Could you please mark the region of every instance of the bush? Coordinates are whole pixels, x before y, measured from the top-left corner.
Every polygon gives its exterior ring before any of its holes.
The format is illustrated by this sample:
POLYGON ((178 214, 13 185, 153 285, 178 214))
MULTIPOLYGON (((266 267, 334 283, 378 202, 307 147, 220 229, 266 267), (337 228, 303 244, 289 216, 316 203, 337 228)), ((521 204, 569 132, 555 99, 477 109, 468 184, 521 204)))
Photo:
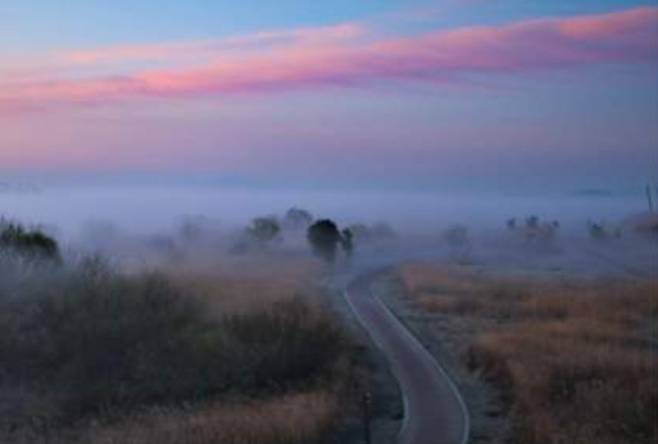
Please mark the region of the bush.
MULTIPOLYGON (((110 271, 98 261, 87 261, 78 268, 53 276, 41 284, 35 282, 14 298, 1 300, 4 317, 0 323, 0 334, 3 343, 0 349, 0 369, 4 377, 2 382, 25 381, 36 391, 44 390, 59 400, 57 407, 65 417, 74 417, 115 405, 133 406, 144 402, 171 401, 190 395, 190 390, 196 390, 201 364, 216 366, 207 350, 199 350, 200 339, 217 328, 204 318, 203 309, 199 302, 183 295, 162 276, 151 274, 130 278, 120 276, 110 271)), ((19 415, 23 406, 17 406, 19 415)))
POLYGON ((330 319, 313 310, 300 299, 297 298, 276 303, 272 308, 245 315, 237 315, 226 318, 224 324, 230 345, 232 366, 235 373, 231 379, 234 385, 248 389, 286 390, 300 383, 305 384, 329 377, 336 361, 345 349, 345 342, 340 332, 330 319))
POLYGON ((328 219, 324 219, 316 222, 307 229, 307 238, 315 254, 324 259, 328 262, 333 263, 336 257, 336 250, 338 245, 342 239, 341 235, 335 222, 328 219))
POLYGON ((536 247, 541 251, 556 251, 556 242, 560 228, 560 222, 556 220, 549 221, 540 219, 536 214, 526 217, 524 225, 520 225, 515 217, 506 221, 506 226, 509 231, 518 234, 528 245, 536 247))
POLYGON ((621 238, 621 228, 611 226, 604 222, 596 222, 588 221, 588 230, 590 237, 595 240, 604 240, 612 238, 621 238))
POLYGON ((8 221, 4 219, 0 219, 0 251, 7 251, 18 254, 25 257, 36 258, 59 259, 59 250, 57 242, 39 229, 27 229, 20 224, 8 221))
POLYGON ((115 410, 124 411, 150 404, 172 404, 200 400, 231 391, 254 394, 309 385, 330 377, 344 349, 344 342, 338 330, 325 318, 297 299, 257 311, 226 318, 208 316, 210 311, 203 300, 185 293, 161 274, 150 273, 134 276, 118 275, 101 261, 94 259, 56 273, 27 276, 8 291, 0 294, 0 391, 7 393, 18 385, 26 395, 0 407, 0 417, 19 423, 35 415, 66 422, 82 417, 115 410))
POLYGON ((295 207, 291 207, 286 213, 284 219, 284 227, 295 230, 306 229, 313 221, 313 217, 311 213, 306 210, 295 207))
POLYGON ((268 217, 259 217, 252 220, 251 224, 247 227, 246 232, 248 238, 261 246, 264 246, 276 239, 279 235, 281 231, 280 225, 276 218, 272 216, 268 217))

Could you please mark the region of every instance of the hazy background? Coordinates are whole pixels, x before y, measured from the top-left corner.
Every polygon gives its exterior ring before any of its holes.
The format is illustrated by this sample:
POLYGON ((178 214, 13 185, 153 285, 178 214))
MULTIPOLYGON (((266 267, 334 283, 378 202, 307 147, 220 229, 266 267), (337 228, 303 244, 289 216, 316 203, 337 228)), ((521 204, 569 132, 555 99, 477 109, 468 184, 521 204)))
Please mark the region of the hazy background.
POLYGON ((563 225, 563 230, 586 235, 586 220, 618 222, 629 216, 647 210, 646 199, 641 189, 635 194, 590 195, 586 192, 543 194, 460 191, 443 192, 349 191, 307 191, 252 189, 232 187, 188 186, 177 185, 83 186, 59 185, 37 191, 19 192, 0 192, 0 207, 5 215, 30 223, 46 225, 59 230, 59 234, 67 238, 75 237, 89 221, 108 221, 133 234, 146 234, 174 230, 184 216, 204 216, 223 229, 234 229, 245 225, 251 218, 261 215, 281 215, 292 206, 306 208, 318 217, 331 217, 343 223, 386 221, 402 233, 438 233, 448 225, 459 223, 475 228, 503 228, 506 220, 511 217, 523 218, 533 213, 547 220, 558 219, 563 225))

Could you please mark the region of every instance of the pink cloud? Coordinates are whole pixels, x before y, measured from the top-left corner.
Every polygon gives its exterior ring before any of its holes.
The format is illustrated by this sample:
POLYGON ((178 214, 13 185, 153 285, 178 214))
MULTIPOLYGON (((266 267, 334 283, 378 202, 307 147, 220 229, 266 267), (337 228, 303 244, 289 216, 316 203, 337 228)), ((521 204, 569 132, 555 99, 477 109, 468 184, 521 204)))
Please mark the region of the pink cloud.
POLYGON ((243 36, 236 36, 212 40, 188 42, 176 42, 160 44, 118 46, 83 50, 69 51, 58 54, 57 58, 66 63, 85 65, 101 63, 119 63, 129 61, 144 61, 153 60, 172 61, 195 57, 211 57, 219 54, 229 54, 233 51, 245 51, 251 48, 259 50, 284 46, 320 45, 349 40, 353 39, 361 35, 365 31, 361 25, 353 23, 347 23, 339 25, 311 28, 302 28, 286 30, 263 31, 243 36))
POLYGON ((591 64, 653 62, 658 58, 658 7, 646 7, 612 13, 568 18, 530 20, 499 26, 482 26, 435 32, 418 36, 377 41, 374 37, 362 38, 364 29, 355 25, 265 33, 212 43, 176 44, 112 48, 68 53, 68 61, 73 64, 122 63, 129 61, 155 58, 173 65, 166 68, 122 72, 112 75, 42 81, 16 80, 0 85, 0 109, 54 103, 98 102, 143 97, 171 97, 276 90, 327 85, 358 85, 381 80, 434 81, 476 73, 513 73, 582 66, 591 64), (197 66, 180 67, 180 60, 194 51, 203 54, 204 61, 197 66))

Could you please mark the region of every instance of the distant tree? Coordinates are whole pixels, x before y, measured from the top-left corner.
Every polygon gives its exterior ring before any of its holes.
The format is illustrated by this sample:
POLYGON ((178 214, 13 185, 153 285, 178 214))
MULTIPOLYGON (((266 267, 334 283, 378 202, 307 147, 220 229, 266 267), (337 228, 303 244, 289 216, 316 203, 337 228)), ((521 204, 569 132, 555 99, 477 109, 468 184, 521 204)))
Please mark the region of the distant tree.
POLYGON ((526 218, 526 228, 531 229, 537 229, 539 226, 539 217, 535 215, 532 215, 526 218))
POLYGON ((622 232, 621 227, 611 226, 603 222, 598 222, 588 221, 588 228, 589 234, 592 239, 599 240, 603 240, 613 238, 622 238, 622 232))
POLYGON ((606 231, 603 226, 602 224, 592 222, 588 222, 588 230, 591 238, 599 240, 606 238, 606 231))
POLYGON ((516 234, 519 238, 524 240, 529 245, 541 252, 557 252, 559 249, 557 242, 561 225, 558 220, 543 220, 539 217, 535 215, 527 216, 523 224, 519 223, 516 218, 509 219, 507 222, 508 229, 516 234))
POLYGON ((56 259, 60 259, 59 248, 57 242, 39 229, 27 229, 23 226, 17 223, 11 222, 1 219, 0 222, 0 251, 6 251, 36 258, 56 259))
POLYGON ((509 230, 513 230, 516 229, 517 223, 516 218, 509 218, 506 223, 507 227, 509 230))
POLYGON ((538 216, 533 215, 526 219, 526 225, 523 231, 527 241, 538 242, 547 246, 556 238, 560 225, 559 221, 555 220, 550 222, 541 220, 538 216))
POLYGON ((283 223, 286 228, 297 229, 305 229, 313 222, 313 217, 310 212, 300 208, 294 207, 288 210, 285 215, 283 223))
POLYGON ((331 263, 335 262, 337 244, 344 242, 336 224, 332 220, 324 219, 316 222, 309 227, 307 231, 307 238, 315 254, 331 263))
POLYGON ((280 225, 276 218, 272 216, 265 217, 259 217, 252 220, 251 224, 247 227, 246 232, 250 239, 261 245, 265 245, 277 238, 281 231, 280 225))

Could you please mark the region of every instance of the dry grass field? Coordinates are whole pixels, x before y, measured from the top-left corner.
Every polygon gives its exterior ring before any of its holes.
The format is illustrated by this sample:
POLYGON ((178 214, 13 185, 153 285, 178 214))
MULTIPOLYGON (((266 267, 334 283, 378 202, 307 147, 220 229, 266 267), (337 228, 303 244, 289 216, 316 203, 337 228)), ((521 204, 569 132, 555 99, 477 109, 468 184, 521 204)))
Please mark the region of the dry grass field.
POLYGON ((193 412, 158 412, 135 417, 117 426, 93 431, 93 442, 100 444, 147 444, 152 443, 173 444, 177 443, 198 444, 212 443, 233 444, 260 444, 264 443, 289 444, 322 443, 329 436, 339 417, 339 405, 335 394, 325 391, 311 391, 291 394, 268 400, 250 401, 234 405, 219 404, 208 406, 193 412))
POLYGON ((143 413, 130 415, 108 423, 94 423, 72 430, 47 430, 35 428, 23 430, 6 437, 3 443, 24 444, 43 442, 51 444, 203 444, 302 444, 325 443, 340 420, 340 402, 335 392, 328 390, 316 390, 288 394, 267 399, 218 402, 186 408, 153 408, 143 413))
POLYGON ((455 315, 470 330, 461 352, 462 363, 499 389, 511 426, 513 442, 528 444, 622 444, 655 442, 658 437, 658 341, 656 329, 658 313, 658 282, 652 281, 610 280, 561 280, 526 276, 494 275, 472 267, 431 264, 415 264, 404 267, 400 272, 408 293, 424 311, 455 315))

